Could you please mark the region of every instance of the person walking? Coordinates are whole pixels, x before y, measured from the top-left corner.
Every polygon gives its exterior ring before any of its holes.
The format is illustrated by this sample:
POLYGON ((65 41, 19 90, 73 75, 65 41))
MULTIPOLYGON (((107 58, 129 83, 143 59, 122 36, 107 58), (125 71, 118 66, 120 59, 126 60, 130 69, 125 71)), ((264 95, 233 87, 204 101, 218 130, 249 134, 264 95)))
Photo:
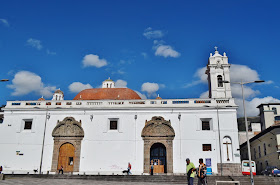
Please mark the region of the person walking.
POLYGON ((131 167, 132 167, 129 161, 128 166, 128 174, 127 172, 128 175, 132 174, 131 171, 131 167))
POLYGON ((207 183, 206 174, 207 170, 206 166, 203 162, 203 160, 201 157, 199 160, 199 165, 197 173, 198 173, 198 185, 206 185, 207 183))
POLYGON ((59 170, 59 175, 61 171, 62 175, 63 173, 63 167, 62 164, 59 170))
POLYGON ((192 162, 191 163, 189 158, 188 157, 186 160, 187 166, 187 170, 186 168, 187 172, 187 175, 188 185, 193 185, 193 181, 195 176, 195 166, 192 162))

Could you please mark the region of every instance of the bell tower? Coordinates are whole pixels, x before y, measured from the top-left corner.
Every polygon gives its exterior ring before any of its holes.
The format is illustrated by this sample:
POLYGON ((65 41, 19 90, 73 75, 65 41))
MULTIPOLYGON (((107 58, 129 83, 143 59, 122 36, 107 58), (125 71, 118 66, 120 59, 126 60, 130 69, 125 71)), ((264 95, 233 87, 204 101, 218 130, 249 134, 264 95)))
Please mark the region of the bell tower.
POLYGON ((102 88, 115 88, 115 82, 114 81, 110 79, 110 76, 107 80, 103 81, 102 86, 102 88))
POLYGON ((209 98, 232 98, 230 83, 224 83, 224 81, 230 81, 230 70, 229 72, 230 65, 228 62, 228 57, 227 57, 225 52, 224 51, 223 56, 219 54, 219 52, 215 46, 215 54, 210 53, 210 57, 209 58, 206 72, 205 72, 208 76, 209 94, 209 98))

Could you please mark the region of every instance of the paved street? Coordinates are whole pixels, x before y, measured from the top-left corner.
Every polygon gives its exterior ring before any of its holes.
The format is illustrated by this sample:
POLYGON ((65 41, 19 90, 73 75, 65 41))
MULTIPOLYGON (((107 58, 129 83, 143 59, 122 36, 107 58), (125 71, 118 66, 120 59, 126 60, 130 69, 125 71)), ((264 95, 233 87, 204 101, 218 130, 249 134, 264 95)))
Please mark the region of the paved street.
MULTIPOLYGON (((99 181, 80 179, 50 179, 30 178, 10 178, 12 179, 8 179, 1 181, 0 182, 1 185, 132 185, 130 184, 137 185, 156 185, 161 184, 163 183, 158 183, 138 182, 126 182, 106 181, 99 181)), ((177 184, 172 184, 175 185, 177 184)))

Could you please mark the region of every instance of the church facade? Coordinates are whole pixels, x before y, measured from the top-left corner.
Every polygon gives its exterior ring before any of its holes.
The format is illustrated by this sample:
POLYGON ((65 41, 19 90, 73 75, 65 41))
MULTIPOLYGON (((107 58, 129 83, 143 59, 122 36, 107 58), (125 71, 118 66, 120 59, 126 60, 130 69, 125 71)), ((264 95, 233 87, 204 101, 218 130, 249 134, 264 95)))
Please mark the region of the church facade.
POLYGON ((141 99, 137 93, 127 88, 114 88, 114 82, 110 79, 104 81, 101 88, 87 89, 82 91, 72 100, 65 100, 62 90, 55 91, 52 100, 41 99, 34 101, 8 101, 4 109, 4 120, 0 127, 0 163, 3 167, 3 173, 32 173, 37 170, 44 174, 49 173, 57 173, 59 168, 63 166, 65 172, 76 174, 122 174, 129 162, 132 166, 132 174, 149 174, 151 163, 157 163, 158 173, 177 174, 186 174, 186 158, 189 158, 198 167, 198 158, 203 158, 206 164, 213 174, 219 174, 223 169, 223 174, 241 174, 237 123, 236 112, 237 107, 231 95, 230 84, 223 82, 230 80, 229 64, 226 54, 222 55, 216 50, 214 55, 210 55, 206 71, 209 83, 209 98, 185 99, 141 99))

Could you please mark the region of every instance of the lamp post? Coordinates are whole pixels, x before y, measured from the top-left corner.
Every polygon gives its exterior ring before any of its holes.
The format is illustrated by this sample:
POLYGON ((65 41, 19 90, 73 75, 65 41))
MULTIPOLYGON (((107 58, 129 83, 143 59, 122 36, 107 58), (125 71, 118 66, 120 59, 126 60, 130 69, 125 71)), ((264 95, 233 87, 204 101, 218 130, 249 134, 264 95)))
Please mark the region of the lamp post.
POLYGON ((246 136, 247 142, 248 154, 250 170, 251 182, 252 185, 254 185, 254 181, 253 177, 252 168, 251 157, 250 144, 248 134, 248 129, 247 118, 245 104, 244 91, 244 87, 242 87, 246 84, 253 83, 261 83, 266 81, 260 80, 257 81, 247 82, 240 81, 242 82, 231 82, 235 84, 240 84, 242 89, 242 96, 243 102, 244 116, 245 120, 246 136))
POLYGON ((219 145, 220 159, 220 164, 221 172, 221 176, 223 176, 223 172, 222 174, 223 171, 222 166, 222 158, 221 145, 220 130, 219 114, 218 108, 219 110, 218 103, 217 105, 217 116, 218 130, 219 141, 219 145))

